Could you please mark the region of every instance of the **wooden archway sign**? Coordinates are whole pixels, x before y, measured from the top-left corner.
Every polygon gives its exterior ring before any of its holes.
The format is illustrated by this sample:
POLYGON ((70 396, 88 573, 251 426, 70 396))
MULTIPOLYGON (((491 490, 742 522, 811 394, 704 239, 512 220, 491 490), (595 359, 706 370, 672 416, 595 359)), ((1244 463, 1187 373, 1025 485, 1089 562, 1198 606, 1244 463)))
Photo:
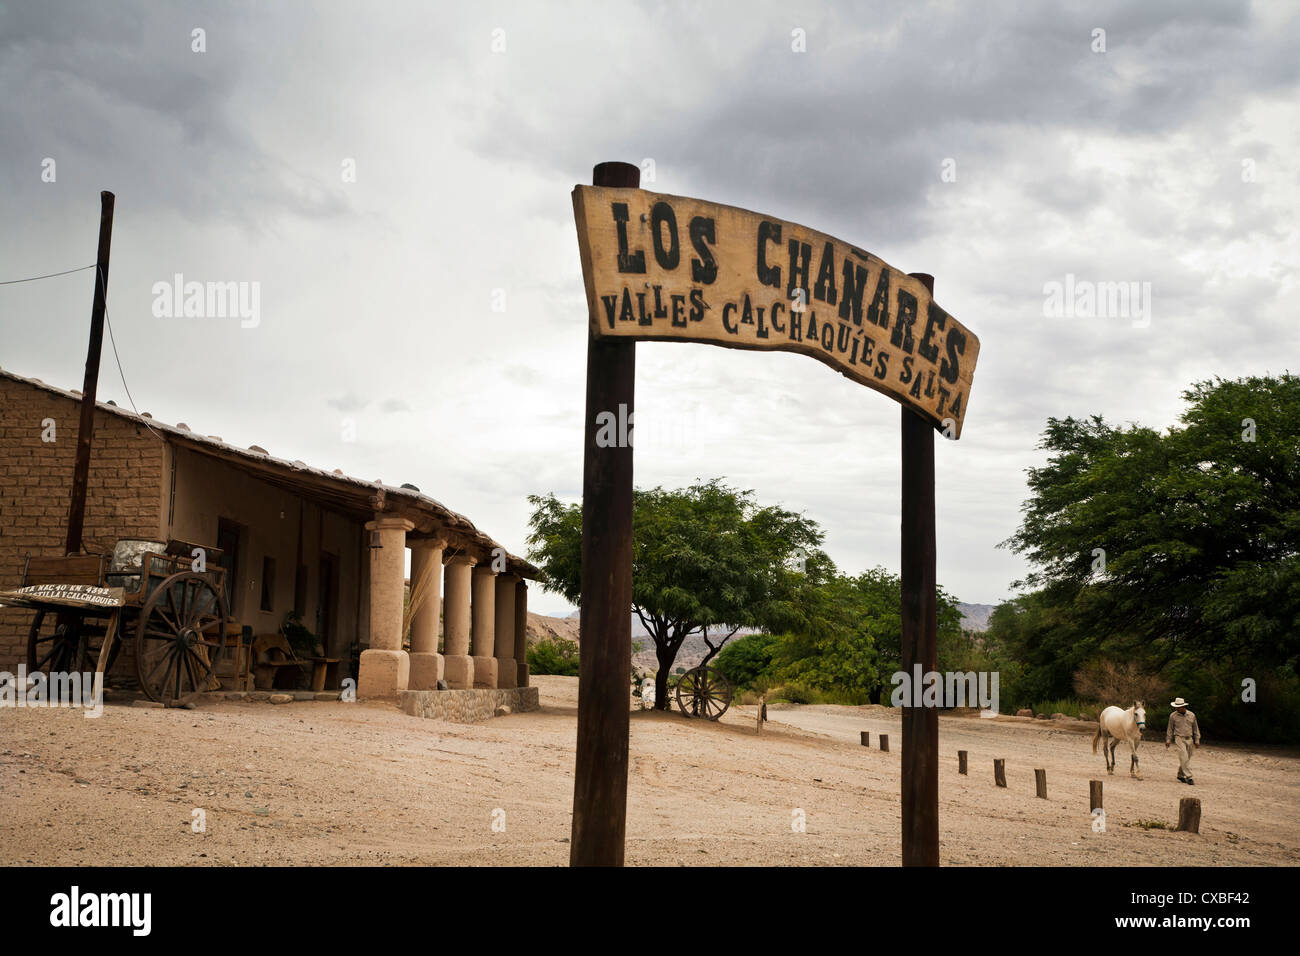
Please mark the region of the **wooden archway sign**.
MULTIPOLYGON (((959 439, 979 348, 978 338, 934 302, 932 276, 901 273, 868 252, 812 229, 733 207, 641 191, 638 166, 604 162, 595 167, 592 187, 575 186, 573 200, 589 314, 584 460, 579 705, 571 849, 571 865, 622 865, 624 857, 629 719, 626 684, 631 662, 633 460, 631 442, 609 440, 609 423, 630 421, 634 412, 635 344, 639 340, 698 341, 732 348, 794 351, 809 355, 902 404, 902 669, 935 671, 937 622, 933 433, 959 439)), ((935 708, 902 708, 902 857, 904 865, 938 865, 938 726, 935 708)))

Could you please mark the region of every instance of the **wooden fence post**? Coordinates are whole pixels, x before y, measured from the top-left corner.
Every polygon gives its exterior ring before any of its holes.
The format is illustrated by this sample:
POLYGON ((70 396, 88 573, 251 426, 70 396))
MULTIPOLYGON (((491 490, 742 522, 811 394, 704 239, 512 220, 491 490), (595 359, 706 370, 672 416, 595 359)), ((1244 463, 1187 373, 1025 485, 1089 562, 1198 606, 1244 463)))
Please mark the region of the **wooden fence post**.
POLYGON ((1103 808, 1103 782, 1100 780, 1089 780, 1089 795, 1090 811, 1103 808))
POLYGON ((966 775, 968 774, 968 752, 964 750, 958 750, 959 774, 966 775))
POLYGON ((1179 811, 1179 819, 1175 831, 1183 831, 1198 834, 1201 814, 1201 802, 1199 798, 1191 797, 1185 797, 1180 800, 1179 811))
POLYGON ((994 759, 994 776, 996 785, 1003 788, 1007 787, 1005 775, 1005 759, 994 759))
POLYGON ((889 752, 889 737, 885 734, 881 734, 879 737, 879 748, 881 752, 889 752))
POLYGON ((870 747, 870 733, 866 731, 860 731, 860 741, 862 747, 870 747))
POLYGON ((1047 799, 1047 790, 1046 769, 1035 769, 1036 795, 1039 798, 1047 799))

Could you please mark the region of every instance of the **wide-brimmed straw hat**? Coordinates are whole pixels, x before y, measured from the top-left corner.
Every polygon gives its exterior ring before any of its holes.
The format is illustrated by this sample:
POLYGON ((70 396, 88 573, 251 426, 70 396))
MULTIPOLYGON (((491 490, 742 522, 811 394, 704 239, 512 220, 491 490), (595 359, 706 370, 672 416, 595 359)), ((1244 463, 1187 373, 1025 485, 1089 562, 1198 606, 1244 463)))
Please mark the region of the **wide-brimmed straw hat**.
POLYGON ((1188 706, 1188 702, 1187 702, 1180 696, 1171 702, 1170 706, 1175 708, 1188 706))

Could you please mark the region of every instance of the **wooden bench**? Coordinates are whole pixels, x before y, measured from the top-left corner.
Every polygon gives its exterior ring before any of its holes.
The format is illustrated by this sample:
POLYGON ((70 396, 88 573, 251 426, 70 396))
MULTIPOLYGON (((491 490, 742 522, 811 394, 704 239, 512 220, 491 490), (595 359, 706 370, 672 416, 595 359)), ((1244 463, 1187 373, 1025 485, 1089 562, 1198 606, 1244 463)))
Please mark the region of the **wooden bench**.
MULTIPOLYGON (((297 668, 299 673, 308 665, 297 658, 286 638, 278 632, 258 635, 253 643, 252 665, 255 676, 254 680, 256 688, 260 690, 270 690, 282 685, 281 673, 287 673, 287 668, 297 668)), ((293 674, 293 684, 297 679, 297 674, 293 674)))
POLYGON ((338 687, 338 666, 341 659, 324 657, 311 657, 307 659, 313 666, 313 670, 311 682, 311 690, 318 692, 323 691, 327 685, 332 689, 338 687))

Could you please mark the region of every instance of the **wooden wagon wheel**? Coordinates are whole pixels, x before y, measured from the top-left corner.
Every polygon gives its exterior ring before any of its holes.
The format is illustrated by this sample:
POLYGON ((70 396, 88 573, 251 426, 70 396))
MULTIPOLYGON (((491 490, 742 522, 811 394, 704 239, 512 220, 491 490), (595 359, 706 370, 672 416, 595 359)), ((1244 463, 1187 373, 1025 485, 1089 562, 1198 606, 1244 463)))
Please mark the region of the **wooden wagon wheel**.
POLYGON ((168 577, 157 586, 139 612, 136 643, 137 672, 141 688, 150 699, 173 704, 184 703, 206 690, 224 649, 224 628, 227 615, 224 597, 206 574, 183 572, 168 577))
POLYGON ((676 699, 681 712, 689 717, 701 716, 714 721, 718 720, 729 707, 732 697, 731 686, 721 674, 709 667, 699 667, 682 674, 676 686, 676 699))
MULTIPOLYGON (((96 669, 106 627, 102 621, 92 623, 82 616, 39 610, 34 615, 29 631, 27 646, 27 673, 43 672, 47 674, 54 672, 90 672, 96 669)), ((107 667, 111 668, 120 650, 120 642, 113 642, 107 667)))

